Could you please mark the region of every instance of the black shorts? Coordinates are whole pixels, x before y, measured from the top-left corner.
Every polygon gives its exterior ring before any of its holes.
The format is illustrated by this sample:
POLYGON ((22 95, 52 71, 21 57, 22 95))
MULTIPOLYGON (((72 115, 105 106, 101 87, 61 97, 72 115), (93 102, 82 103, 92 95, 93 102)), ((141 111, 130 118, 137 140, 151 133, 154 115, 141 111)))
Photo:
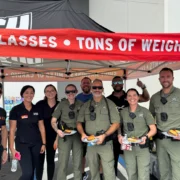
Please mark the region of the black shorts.
POLYGON ((87 156, 86 155, 87 149, 87 143, 83 143, 83 157, 87 156))

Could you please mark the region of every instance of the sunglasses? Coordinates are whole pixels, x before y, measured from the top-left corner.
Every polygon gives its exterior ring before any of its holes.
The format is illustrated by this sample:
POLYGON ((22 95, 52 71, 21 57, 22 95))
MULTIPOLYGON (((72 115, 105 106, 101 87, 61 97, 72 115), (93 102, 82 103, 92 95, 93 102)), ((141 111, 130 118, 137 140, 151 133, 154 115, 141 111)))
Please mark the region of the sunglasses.
POLYGON ((0 93, 1 95, 3 91, 0 89, 0 93))
POLYGON ((102 90, 104 88, 101 86, 92 86, 92 89, 95 89, 93 90, 97 89, 102 90))
POLYGON ((76 92, 76 90, 68 90, 70 91, 66 90, 65 93, 68 94, 72 93, 75 94, 76 92))
POLYGON ((123 81, 116 81, 111 83, 113 83, 113 85, 122 84, 123 84, 123 81))

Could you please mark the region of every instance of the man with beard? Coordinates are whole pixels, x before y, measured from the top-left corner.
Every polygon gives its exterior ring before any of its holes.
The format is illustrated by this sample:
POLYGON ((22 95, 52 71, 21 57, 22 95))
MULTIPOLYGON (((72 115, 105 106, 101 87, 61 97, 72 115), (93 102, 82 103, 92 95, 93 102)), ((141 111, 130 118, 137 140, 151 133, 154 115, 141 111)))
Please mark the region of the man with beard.
MULTIPOLYGON (((83 92, 79 94, 76 96, 76 100, 77 99, 83 102, 84 103, 91 99, 92 99, 93 96, 91 92, 91 79, 87 77, 84 77, 81 81, 81 86, 80 84, 82 91, 83 92)), ((88 174, 83 170, 85 170, 86 158, 85 158, 87 150, 87 144, 85 143, 83 143, 83 157, 82 168, 83 166, 82 175, 82 180, 87 180, 88 178, 88 174)))
POLYGON ((92 134, 97 141, 95 146, 87 146, 87 156, 91 174, 91 180, 100 180, 100 175, 99 170, 100 166, 99 159, 100 159, 102 164, 104 177, 107 180, 115 180, 115 172, 113 167, 114 163, 114 158, 112 150, 112 139, 111 135, 119 128, 120 118, 117 109, 115 105, 111 100, 107 99, 102 95, 104 89, 101 79, 95 79, 92 84, 91 90, 94 98, 87 102, 81 107, 77 120, 77 129, 81 136, 82 141, 92 134), (82 125, 82 123, 85 123, 85 131, 82 125))
POLYGON ((87 77, 84 77, 81 81, 81 85, 82 93, 81 93, 76 96, 76 100, 77 99, 83 102, 84 103, 91 99, 92 99, 91 86, 91 79, 87 77))
POLYGON ((177 133, 175 137, 169 137, 169 132, 170 134, 172 130, 180 130, 180 89, 173 86, 173 79, 174 81, 173 73, 172 69, 168 68, 164 68, 160 71, 159 75, 159 79, 161 86, 162 84, 162 89, 158 92, 153 95, 150 101, 150 110, 153 116, 155 117, 158 131, 157 134, 156 146, 157 148, 157 155, 159 166, 160 176, 160 180, 179 180, 180 178, 180 156, 179 152, 180 148, 180 134, 177 133))
MULTIPOLYGON (((111 95, 107 97, 109 99, 115 103, 119 111, 126 107, 130 106, 129 105, 126 99, 126 93, 123 89, 123 81, 122 77, 118 76, 115 76, 112 80, 112 86, 114 90, 111 95)), ((120 154, 123 154, 123 152, 124 151, 120 150, 120 145, 118 141, 118 132, 116 132, 115 134, 114 132, 113 144, 113 148, 115 160, 115 164, 114 165, 116 175, 117 177, 117 171, 118 159, 120 154)), ((150 97, 145 85, 138 79, 137 86, 139 86, 143 91, 143 92, 139 97, 139 102, 147 102, 150 98, 150 97)))

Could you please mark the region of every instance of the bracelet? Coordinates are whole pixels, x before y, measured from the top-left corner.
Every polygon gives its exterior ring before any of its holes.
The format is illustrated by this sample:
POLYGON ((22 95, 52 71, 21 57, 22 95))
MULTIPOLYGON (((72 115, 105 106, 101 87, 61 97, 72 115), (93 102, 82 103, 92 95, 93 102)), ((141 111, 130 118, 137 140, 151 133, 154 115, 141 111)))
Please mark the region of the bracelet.
POLYGON ((45 144, 41 144, 45 146, 47 145, 45 144))
POLYGON ((146 85, 145 84, 142 88, 142 90, 146 89, 146 85))
POLYGON ((7 148, 3 148, 4 151, 7 151, 7 148))

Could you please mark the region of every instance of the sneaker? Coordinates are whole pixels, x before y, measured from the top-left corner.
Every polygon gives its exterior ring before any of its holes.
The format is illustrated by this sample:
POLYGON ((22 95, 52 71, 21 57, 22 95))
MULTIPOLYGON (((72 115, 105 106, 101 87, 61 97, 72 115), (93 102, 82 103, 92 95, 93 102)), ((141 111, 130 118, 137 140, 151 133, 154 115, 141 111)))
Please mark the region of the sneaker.
POLYGON ((12 161, 11 170, 12 172, 16 172, 17 170, 17 164, 18 160, 14 159, 12 161))
POLYGON ((85 171, 83 174, 83 180, 87 180, 88 179, 88 175, 85 171))

